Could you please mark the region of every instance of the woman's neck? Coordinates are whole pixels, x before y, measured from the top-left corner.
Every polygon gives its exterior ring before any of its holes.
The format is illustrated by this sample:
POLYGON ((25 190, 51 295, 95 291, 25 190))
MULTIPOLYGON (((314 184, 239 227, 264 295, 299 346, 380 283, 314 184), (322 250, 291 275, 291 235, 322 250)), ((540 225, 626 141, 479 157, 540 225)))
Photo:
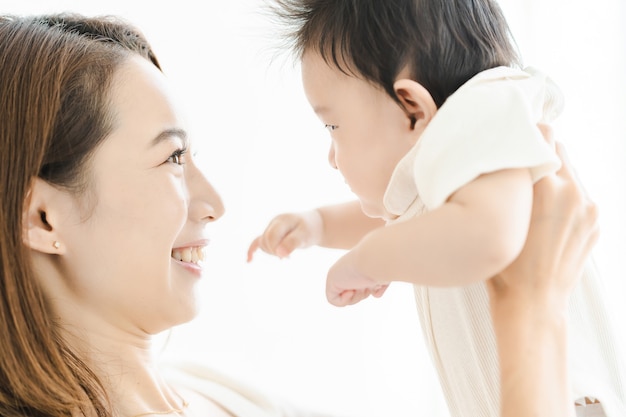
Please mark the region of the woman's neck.
POLYGON ((90 329, 89 331, 67 332, 66 338, 79 355, 98 377, 106 390, 114 410, 114 415, 122 417, 130 417, 149 412, 156 414, 179 410, 185 407, 185 400, 168 385, 160 374, 153 347, 153 336, 143 333, 125 331, 110 325, 83 324, 79 326, 70 328, 90 329))

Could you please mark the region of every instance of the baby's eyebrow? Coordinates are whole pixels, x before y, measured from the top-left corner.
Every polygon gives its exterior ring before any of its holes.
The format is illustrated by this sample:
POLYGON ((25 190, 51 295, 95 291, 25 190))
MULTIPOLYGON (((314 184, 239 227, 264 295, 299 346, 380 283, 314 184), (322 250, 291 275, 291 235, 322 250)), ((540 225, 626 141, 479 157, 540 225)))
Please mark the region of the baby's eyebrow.
POLYGON ((324 106, 314 106, 313 109, 314 113, 318 115, 322 115, 329 112, 330 110, 328 107, 324 106))
POLYGON ((151 147, 157 146, 159 144, 164 141, 172 138, 173 136, 178 137, 182 140, 185 147, 188 146, 187 132, 185 130, 177 128, 173 128, 171 129, 167 129, 159 133, 151 142, 151 147))

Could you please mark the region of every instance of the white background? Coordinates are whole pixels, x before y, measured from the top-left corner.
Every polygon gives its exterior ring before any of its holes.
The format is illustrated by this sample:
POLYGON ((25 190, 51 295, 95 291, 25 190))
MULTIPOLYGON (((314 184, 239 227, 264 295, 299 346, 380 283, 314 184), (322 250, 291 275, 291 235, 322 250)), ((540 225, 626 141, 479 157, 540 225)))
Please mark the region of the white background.
MULTIPOLYGON (((139 2, 128 0, 91 1, 79 0, 0 0, 2 12, 32 14, 55 11, 76 11, 88 14, 119 14, 139 26, 151 40, 167 76, 176 84, 188 107, 188 117, 201 165, 224 199, 228 214, 211 228, 212 243, 203 290, 203 311, 196 321, 173 330, 163 356, 199 360, 268 391, 283 395, 298 403, 348 417, 446 415, 427 353, 424 348, 409 286, 392 285, 385 297, 340 310, 327 304, 323 293, 326 269, 341 252, 315 248, 300 252, 283 261, 259 253, 251 265, 245 262, 247 245, 275 214, 283 211, 300 210, 352 198, 338 173, 329 168, 326 157, 329 140, 319 121, 312 114, 302 92, 297 65, 278 51, 278 38, 268 18, 259 12, 260 0, 199 2, 190 0, 139 2)), ((626 184, 626 61, 625 6, 623 0, 530 0, 526 1, 502 0, 502 5, 527 64, 546 70, 561 87, 566 97, 566 111, 555 125, 557 138, 564 142, 587 190, 600 207, 602 234, 595 255, 606 282, 607 298, 623 338, 626 331, 624 299, 626 292, 625 242, 626 184)))

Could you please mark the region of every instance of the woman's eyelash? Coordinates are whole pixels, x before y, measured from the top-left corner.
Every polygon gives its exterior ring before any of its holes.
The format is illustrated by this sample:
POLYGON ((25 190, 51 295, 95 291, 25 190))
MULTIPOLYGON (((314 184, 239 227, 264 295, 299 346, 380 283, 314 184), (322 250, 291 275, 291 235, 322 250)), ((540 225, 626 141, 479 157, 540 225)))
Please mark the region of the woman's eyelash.
POLYGON ((174 163, 178 165, 183 165, 185 162, 183 157, 187 152, 187 148, 179 148, 171 154, 168 158, 166 162, 174 163))
POLYGON ((330 124, 326 124, 325 123, 324 128, 330 132, 331 132, 339 128, 339 126, 330 124))

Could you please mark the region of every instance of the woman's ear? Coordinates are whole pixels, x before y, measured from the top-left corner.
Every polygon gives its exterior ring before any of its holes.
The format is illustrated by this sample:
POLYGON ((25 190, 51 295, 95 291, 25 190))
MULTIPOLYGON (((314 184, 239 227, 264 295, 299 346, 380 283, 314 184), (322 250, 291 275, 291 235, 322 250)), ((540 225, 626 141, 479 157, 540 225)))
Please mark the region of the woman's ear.
POLYGON ((414 129, 423 130, 434 116, 437 111, 437 107, 432 97, 426 88, 417 82, 410 79, 403 78, 398 80, 394 84, 394 88, 396 95, 402 104, 407 114, 412 119, 411 127, 414 129))
POLYGON ((26 246, 33 250, 44 253, 61 255, 65 253, 65 247, 60 238, 58 228, 56 223, 62 210, 56 204, 60 191, 40 178, 33 179, 26 201, 26 204, 23 215, 23 241, 26 246))

